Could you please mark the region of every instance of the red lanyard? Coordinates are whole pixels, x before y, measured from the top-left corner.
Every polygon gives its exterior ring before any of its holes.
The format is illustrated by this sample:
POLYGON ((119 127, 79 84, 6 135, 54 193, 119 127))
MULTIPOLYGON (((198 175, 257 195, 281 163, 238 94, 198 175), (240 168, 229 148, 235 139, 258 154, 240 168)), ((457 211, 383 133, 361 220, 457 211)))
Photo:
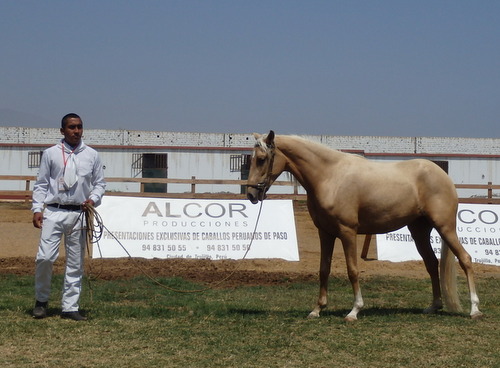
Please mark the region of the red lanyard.
POLYGON ((73 155, 74 153, 74 152, 78 146, 73 149, 68 156, 67 160, 65 157, 65 146, 63 142, 62 144, 62 149, 63 163, 65 168, 67 164, 67 162, 69 159, 72 153, 73 155))

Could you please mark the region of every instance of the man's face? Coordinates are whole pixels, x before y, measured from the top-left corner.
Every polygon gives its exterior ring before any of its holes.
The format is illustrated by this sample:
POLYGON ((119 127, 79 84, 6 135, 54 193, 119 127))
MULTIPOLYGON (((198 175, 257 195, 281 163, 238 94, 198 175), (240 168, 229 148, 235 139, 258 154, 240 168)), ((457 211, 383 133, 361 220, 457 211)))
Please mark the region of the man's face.
POLYGON ((83 132, 83 125, 80 119, 76 118, 69 118, 64 128, 61 128, 61 132, 64 136, 64 140, 70 145, 74 147, 78 145, 81 141, 83 132))

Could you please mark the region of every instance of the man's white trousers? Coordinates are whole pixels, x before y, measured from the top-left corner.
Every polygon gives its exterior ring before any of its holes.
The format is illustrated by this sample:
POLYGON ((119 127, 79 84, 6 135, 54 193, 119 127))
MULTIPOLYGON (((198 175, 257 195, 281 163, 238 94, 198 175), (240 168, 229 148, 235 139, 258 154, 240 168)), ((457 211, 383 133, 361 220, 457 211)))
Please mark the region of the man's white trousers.
POLYGON ((62 311, 67 312, 78 311, 84 264, 85 246, 86 232, 84 228, 84 215, 79 211, 70 211, 48 207, 44 211, 42 228, 38 252, 36 258, 35 285, 35 296, 37 301, 44 302, 48 301, 50 295, 53 264, 59 256, 59 248, 63 234, 65 240, 66 266, 62 294, 62 311))

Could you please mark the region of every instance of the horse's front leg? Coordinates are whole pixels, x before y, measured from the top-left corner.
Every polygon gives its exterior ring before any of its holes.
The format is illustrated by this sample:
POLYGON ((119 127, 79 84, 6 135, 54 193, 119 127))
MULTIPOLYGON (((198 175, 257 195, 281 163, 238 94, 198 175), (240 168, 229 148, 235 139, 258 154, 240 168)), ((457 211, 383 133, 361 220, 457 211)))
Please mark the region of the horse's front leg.
POLYGON ((308 318, 316 318, 320 316, 320 311, 327 307, 327 301, 328 281, 331 268, 331 264, 333 251, 334 247, 335 237, 326 233, 323 231, 319 230, 320 244, 321 248, 320 267, 319 273, 320 283, 319 298, 316 307, 312 310, 308 316, 308 318))
POLYGON ((343 233, 341 238, 345 256, 347 268, 348 276, 352 286, 354 297, 354 302, 353 307, 349 314, 344 318, 348 322, 352 322, 357 320, 357 315, 364 305, 359 282, 359 273, 357 263, 357 250, 356 237, 357 233, 350 228, 343 233))

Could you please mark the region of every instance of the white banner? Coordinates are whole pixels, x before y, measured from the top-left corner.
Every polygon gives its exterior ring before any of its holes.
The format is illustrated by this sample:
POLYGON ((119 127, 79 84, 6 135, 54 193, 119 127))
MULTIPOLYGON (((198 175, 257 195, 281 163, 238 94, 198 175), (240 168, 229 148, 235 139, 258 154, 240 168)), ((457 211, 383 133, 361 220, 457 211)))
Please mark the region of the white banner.
POLYGON ((252 204, 246 200, 161 199, 107 196, 103 198, 102 204, 97 209, 106 228, 98 245, 93 247, 93 258, 115 258, 128 257, 127 252, 133 257, 152 258, 173 258, 222 259, 242 259, 251 243, 251 248, 245 258, 279 258, 291 261, 299 261, 293 205, 291 200, 268 200, 264 201, 258 225, 254 235, 254 230, 259 210, 261 204, 252 204))
MULTIPOLYGON (((500 206, 496 205, 464 204, 459 204, 457 216, 457 233, 462 244, 472 258, 473 262, 478 263, 500 266, 500 206)), ((396 262, 422 259, 416 249, 415 244, 407 227, 405 227, 397 231, 385 234, 377 234, 377 251, 379 260, 387 260, 396 262)), ((440 258, 441 238, 435 229, 431 233, 431 244, 435 253, 440 258)))

